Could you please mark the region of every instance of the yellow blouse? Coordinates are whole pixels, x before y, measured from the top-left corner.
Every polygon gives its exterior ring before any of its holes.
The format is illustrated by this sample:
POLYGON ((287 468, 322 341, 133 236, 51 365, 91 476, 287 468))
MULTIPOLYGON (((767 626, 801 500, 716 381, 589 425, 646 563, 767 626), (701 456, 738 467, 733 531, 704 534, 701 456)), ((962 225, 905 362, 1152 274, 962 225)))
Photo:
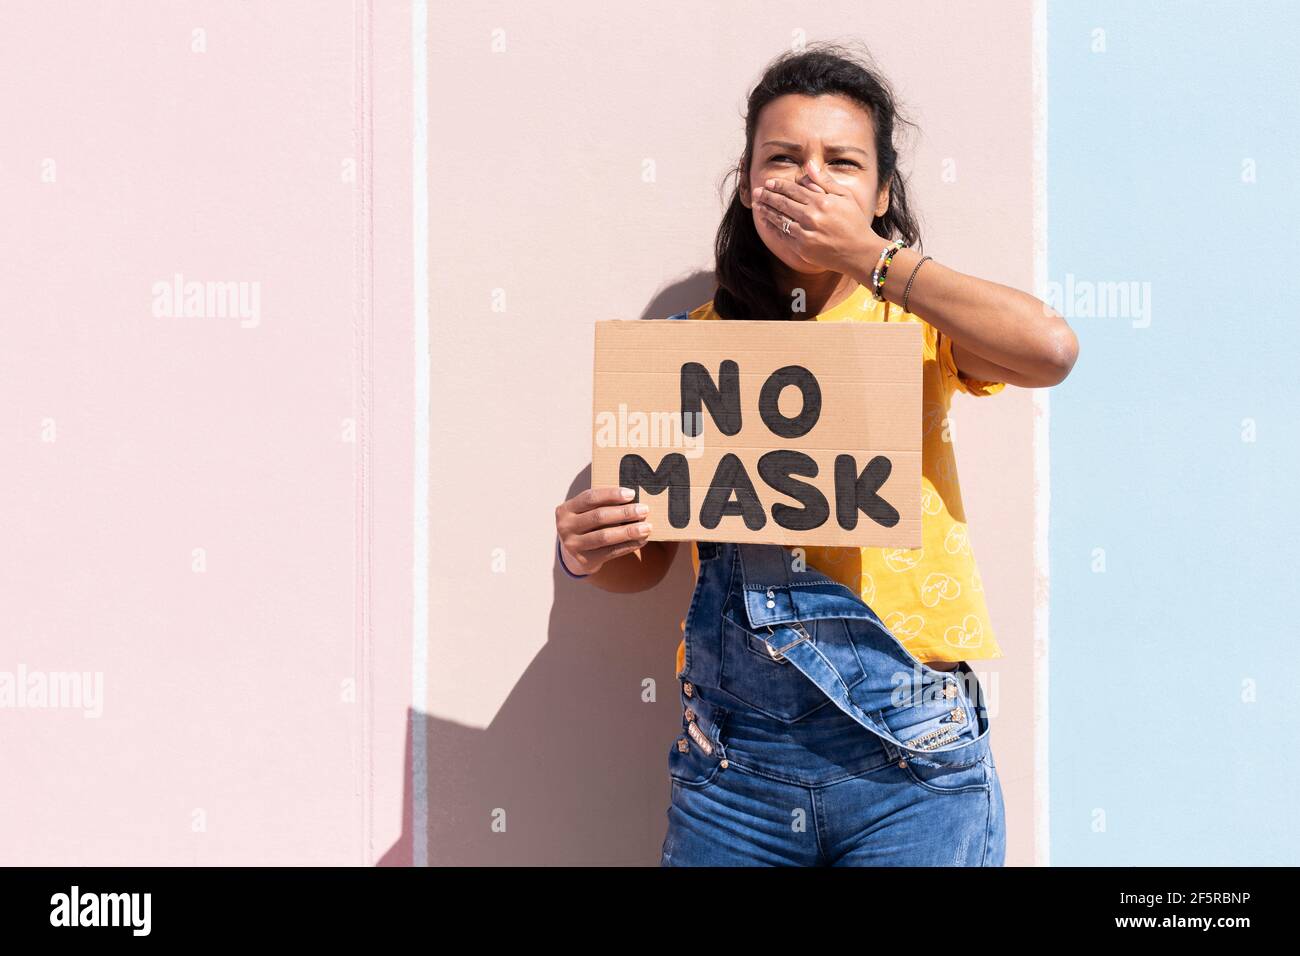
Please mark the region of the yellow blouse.
MULTIPOLYGON (((967 528, 947 416, 954 390, 981 397, 1002 391, 1006 383, 973 380, 959 373, 952 355, 952 341, 922 319, 893 303, 876 301, 862 284, 846 300, 814 317, 816 321, 891 321, 920 322, 924 327, 922 423, 922 545, 921 549, 805 547, 807 564, 857 591, 906 649, 919 661, 990 659, 1004 656, 994 637, 967 528)), ((718 319, 710 301, 689 312, 689 319, 718 319)), ((684 668, 685 640, 677 648, 677 674, 684 668)), ((698 549, 691 543, 692 564, 698 577, 698 549)))

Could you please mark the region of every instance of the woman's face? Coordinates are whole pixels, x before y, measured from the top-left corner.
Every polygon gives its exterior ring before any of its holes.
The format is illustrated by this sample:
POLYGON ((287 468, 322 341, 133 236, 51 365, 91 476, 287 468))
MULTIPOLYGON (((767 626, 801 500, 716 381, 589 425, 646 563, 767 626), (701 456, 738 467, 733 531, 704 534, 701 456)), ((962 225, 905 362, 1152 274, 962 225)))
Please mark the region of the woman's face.
MULTIPOLYGON (((753 154, 747 177, 741 181, 741 201, 753 212, 752 189, 771 178, 795 181, 816 189, 806 175, 808 162, 815 159, 825 173, 852 195, 870 220, 885 213, 888 207, 888 186, 878 188, 874 133, 868 109, 839 94, 815 96, 788 94, 778 97, 762 108, 754 139, 753 154)), ((757 211, 753 211, 755 227, 768 249, 793 271, 806 274, 820 274, 826 271, 795 254, 789 240, 757 211)))

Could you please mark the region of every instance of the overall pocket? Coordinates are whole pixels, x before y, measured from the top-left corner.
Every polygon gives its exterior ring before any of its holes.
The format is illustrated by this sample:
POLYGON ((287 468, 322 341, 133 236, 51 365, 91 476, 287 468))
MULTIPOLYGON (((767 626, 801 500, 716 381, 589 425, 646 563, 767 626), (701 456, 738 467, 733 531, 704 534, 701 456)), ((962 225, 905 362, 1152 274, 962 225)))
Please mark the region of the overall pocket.
POLYGON ((684 733, 675 739, 669 750, 668 763, 669 776, 675 784, 692 789, 702 789, 714 783, 722 771, 720 760, 705 754, 694 740, 684 733))
POLYGON ((902 753, 900 764, 911 782, 929 791, 941 793, 954 793, 990 790, 992 785, 991 764, 986 740, 977 743, 979 724, 972 700, 962 685, 962 675, 958 673, 947 697, 941 689, 929 688, 917 696, 916 702, 896 708, 883 717, 894 736, 907 748, 925 753, 942 754, 934 763, 912 760, 909 752, 902 753))
POLYGON ((721 732, 727 713, 725 709, 704 701, 697 696, 687 697, 684 692, 679 695, 682 707, 681 732, 674 740, 669 750, 668 767, 670 777, 674 783, 692 789, 701 789, 713 783, 723 768, 725 754, 721 739, 721 732))
POLYGON ((903 761, 903 769, 911 782, 928 791, 945 794, 990 791, 992 783, 991 761, 985 752, 980 751, 981 756, 972 758, 973 762, 939 766, 916 763, 910 760, 903 761))
POLYGON ((949 749, 976 738, 976 724, 975 715, 967 700, 959 695, 951 700, 921 702, 896 710, 885 718, 887 726, 905 747, 923 751, 949 749))
MULTIPOLYGON (((795 722, 827 706, 836 706, 829 696, 801 671, 787 660, 774 654, 773 646, 766 639, 771 636, 766 627, 760 632, 742 624, 725 613, 721 619, 720 671, 719 684, 721 689, 753 710, 782 722, 795 722)), ((827 629, 846 627, 840 619, 825 619, 802 623, 813 645, 826 636, 827 629)))

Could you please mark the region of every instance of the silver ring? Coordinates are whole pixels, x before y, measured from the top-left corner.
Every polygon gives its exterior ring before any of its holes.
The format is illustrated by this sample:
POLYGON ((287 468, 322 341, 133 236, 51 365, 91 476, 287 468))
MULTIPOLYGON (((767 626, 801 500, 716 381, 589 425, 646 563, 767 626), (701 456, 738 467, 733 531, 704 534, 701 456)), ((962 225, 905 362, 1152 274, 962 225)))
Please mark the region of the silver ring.
POLYGON ((784 234, 788 235, 790 226, 792 220, 788 218, 784 222, 783 228, 782 230, 784 234))

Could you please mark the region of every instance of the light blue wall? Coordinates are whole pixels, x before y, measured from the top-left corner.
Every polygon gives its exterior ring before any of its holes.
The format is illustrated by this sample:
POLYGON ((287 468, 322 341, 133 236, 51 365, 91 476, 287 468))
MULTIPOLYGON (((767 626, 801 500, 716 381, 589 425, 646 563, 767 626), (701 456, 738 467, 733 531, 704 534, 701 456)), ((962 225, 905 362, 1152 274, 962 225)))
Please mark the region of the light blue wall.
POLYGON ((1049 281, 1150 283, 1150 319, 1066 314, 1081 340, 1080 358, 1069 380, 1051 391, 1050 831, 1052 864, 1294 864, 1300 861, 1300 630, 1297 581, 1300 558, 1300 392, 1296 376, 1300 319, 1300 73, 1296 58, 1300 3, 1048 2, 1048 151, 1049 281), (1105 31, 1105 52, 1092 52, 1093 30, 1105 31), (1255 183, 1242 182, 1245 162, 1256 164, 1255 183), (1105 572, 1094 571, 1094 549, 1104 549, 1105 572), (1242 440, 1246 419, 1254 421, 1255 441, 1242 440))

